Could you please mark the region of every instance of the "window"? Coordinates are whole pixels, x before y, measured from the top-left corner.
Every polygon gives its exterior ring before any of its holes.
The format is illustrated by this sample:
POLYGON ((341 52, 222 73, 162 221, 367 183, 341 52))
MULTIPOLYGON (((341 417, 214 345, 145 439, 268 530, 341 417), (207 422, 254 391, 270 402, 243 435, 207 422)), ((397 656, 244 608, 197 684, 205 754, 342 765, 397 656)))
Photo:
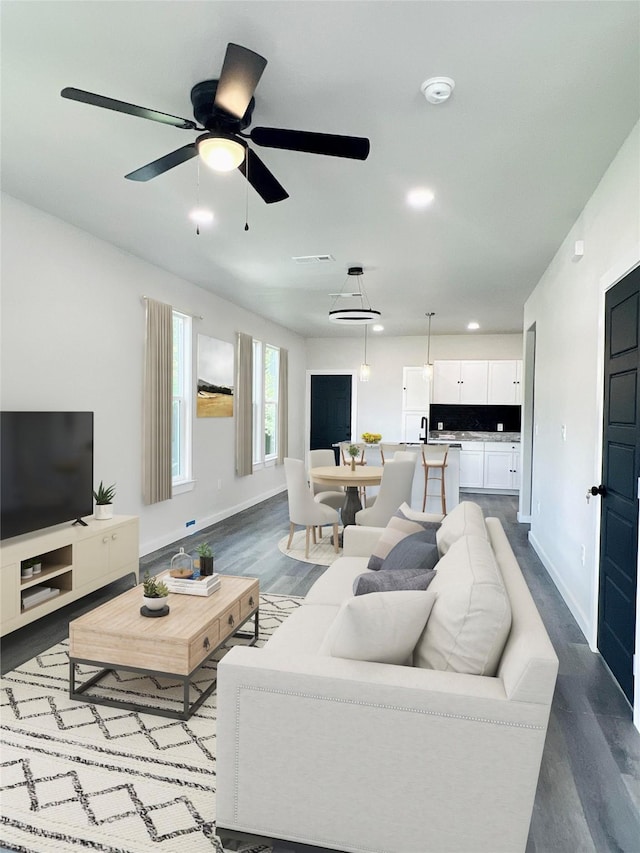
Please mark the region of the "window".
POLYGON ((191 412, 192 408, 191 391, 191 317, 173 310, 173 344, 172 403, 172 481, 174 489, 189 482, 191 478, 191 412))
POLYGON ((278 417, 279 349, 254 339, 253 346, 253 463, 257 465, 276 459, 278 452, 278 417))

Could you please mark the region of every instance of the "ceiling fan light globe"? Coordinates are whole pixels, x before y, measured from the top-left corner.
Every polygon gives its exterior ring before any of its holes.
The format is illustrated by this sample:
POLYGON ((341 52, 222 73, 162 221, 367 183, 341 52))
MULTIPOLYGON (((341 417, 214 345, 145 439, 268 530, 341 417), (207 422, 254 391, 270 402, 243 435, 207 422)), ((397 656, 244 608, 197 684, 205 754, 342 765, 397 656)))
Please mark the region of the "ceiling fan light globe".
POLYGON ((214 171, 223 172, 231 171, 239 167, 245 158, 245 145, 231 136, 219 135, 207 135, 198 139, 198 153, 205 164, 214 171))

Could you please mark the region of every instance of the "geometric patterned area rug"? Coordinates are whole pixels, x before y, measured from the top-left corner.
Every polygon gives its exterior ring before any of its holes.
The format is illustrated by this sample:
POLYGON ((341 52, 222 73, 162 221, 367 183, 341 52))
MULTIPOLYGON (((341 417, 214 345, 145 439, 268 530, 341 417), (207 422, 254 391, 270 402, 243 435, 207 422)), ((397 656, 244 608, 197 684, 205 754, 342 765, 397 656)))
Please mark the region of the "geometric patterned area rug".
MULTIPOLYGON (((1 808, 0 845, 26 853, 45 853, 96 850, 106 853, 201 853, 222 853, 223 849, 215 833, 216 751, 216 691, 186 722, 69 699, 68 641, 62 642, 25 663, 2 678, 0 789, 1 808)), ((124 671, 102 682, 105 694, 131 701, 182 708, 182 688, 178 683, 124 671)), ((264 594, 260 596, 259 645, 263 645, 271 634, 303 601, 301 597, 264 594)), ((216 662, 212 661, 200 672, 194 689, 197 696, 215 676, 216 662)), ((235 850, 251 853, 272 850, 267 845, 239 846, 235 850)), ((77 678, 83 679, 95 671, 85 665, 77 678)), ((227 650, 222 648, 216 657, 222 658, 227 650)))
MULTIPOLYGON (((291 544, 291 548, 287 550, 288 534, 278 542, 278 548, 284 554, 296 560, 317 565, 330 566, 341 554, 341 550, 336 554, 332 541, 332 528, 324 527, 322 539, 317 536, 317 541, 315 545, 310 536, 309 549, 309 558, 305 557, 305 541, 306 533, 304 529, 295 531, 291 544)), ((342 525, 338 529, 342 533, 342 525)))

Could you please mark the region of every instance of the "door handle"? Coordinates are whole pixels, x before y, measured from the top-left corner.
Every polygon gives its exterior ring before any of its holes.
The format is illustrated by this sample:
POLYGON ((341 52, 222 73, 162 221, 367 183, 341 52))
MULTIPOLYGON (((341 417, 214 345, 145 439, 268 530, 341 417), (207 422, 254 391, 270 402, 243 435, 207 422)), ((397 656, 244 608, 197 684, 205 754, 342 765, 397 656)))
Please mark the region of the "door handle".
POLYGON ((591 496, 595 496, 599 495, 603 497, 606 496, 607 492, 605 485, 601 484, 597 486, 592 486, 588 491, 591 496))

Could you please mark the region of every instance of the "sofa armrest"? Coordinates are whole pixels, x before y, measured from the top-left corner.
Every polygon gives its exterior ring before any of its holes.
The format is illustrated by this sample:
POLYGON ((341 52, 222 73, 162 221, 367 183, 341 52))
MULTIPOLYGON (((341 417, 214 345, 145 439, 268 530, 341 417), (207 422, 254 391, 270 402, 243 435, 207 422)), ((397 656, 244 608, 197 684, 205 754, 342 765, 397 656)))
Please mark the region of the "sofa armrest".
POLYGON ((548 706, 508 701, 500 679, 261 649, 234 647, 218 665, 217 784, 216 819, 221 827, 348 851, 401 850, 405 853, 420 853, 428 848, 500 852, 524 850, 548 719, 548 706), (486 821, 499 801, 504 820, 486 821), (447 843, 455 833, 457 847, 447 843), (466 814, 461 827, 459 813, 466 814))
POLYGON ((343 537, 343 555, 354 557, 369 557, 372 553, 380 537, 385 528, 374 527, 361 525, 349 525, 344 528, 343 537))

